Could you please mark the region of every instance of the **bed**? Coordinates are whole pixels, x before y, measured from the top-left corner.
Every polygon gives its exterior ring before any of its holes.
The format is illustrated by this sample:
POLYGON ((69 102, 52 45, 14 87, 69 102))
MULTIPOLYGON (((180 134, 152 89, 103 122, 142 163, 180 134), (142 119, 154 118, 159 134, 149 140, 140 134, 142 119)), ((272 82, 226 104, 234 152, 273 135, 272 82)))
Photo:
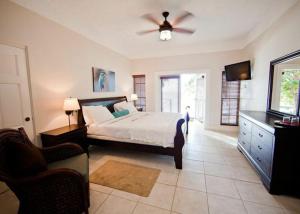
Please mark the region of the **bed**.
MULTIPOLYGON (((182 150, 185 141, 182 129, 183 124, 186 122, 186 131, 188 131, 188 116, 184 119, 177 114, 167 113, 141 112, 137 112, 99 124, 92 124, 87 127, 87 131, 86 144, 91 145, 104 146, 122 149, 130 149, 139 151, 156 153, 165 155, 174 156, 175 166, 178 169, 182 169, 182 150)), ((114 111, 114 104, 123 102, 128 100, 124 95, 120 97, 99 98, 93 99, 83 99, 79 100, 80 108, 78 112, 78 125, 84 125, 85 123, 82 109, 86 106, 105 106, 112 114, 114 111)))

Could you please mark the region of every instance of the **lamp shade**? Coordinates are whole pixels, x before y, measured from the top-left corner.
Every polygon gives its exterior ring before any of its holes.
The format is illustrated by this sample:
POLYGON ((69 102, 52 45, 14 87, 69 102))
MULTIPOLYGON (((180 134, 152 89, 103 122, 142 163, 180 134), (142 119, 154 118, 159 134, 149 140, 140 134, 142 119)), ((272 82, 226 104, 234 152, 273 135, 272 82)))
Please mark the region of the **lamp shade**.
POLYGON ((131 94, 131 101, 134 101, 138 99, 138 98, 137 94, 131 94))
POLYGON ((73 98, 69 97, 71 98, 66 98, 64 101, 64 107, 63 107, 65 111, 70 111, 79 110, 80 108, 77 98, 73 98))

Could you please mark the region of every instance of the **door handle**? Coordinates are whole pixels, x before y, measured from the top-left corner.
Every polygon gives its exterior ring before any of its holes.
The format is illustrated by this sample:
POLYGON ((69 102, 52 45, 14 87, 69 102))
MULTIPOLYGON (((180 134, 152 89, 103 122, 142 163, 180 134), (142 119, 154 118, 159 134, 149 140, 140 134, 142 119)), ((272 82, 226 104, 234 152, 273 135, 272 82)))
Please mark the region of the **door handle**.
POLYGON ((25 120, 26 122, 30 121, 30 117, 26 117, 25 120))

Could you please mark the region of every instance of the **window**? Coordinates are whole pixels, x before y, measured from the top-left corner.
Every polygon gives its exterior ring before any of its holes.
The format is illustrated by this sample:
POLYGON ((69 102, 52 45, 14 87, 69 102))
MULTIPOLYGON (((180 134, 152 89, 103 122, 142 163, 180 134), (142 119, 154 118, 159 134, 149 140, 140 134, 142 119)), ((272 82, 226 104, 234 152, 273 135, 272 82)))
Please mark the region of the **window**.
POLYGON ((289 65, 286 64, 282 65, 278 65, 273 75, 272 99, 272 106, 271 104, 272 109, 276 110, 280 112, 295 115, 299 114, 299 102, 300 80, 300 66, 294 65, 289 65))
POLYGON ((240 99, 240 81, 226 81, 226 78, 224 70, 222 73, 222 85, 221 106, 221 125, 230 125, 237 126, 238 124, 239 109, 240 99))
POLYGON ((137 108, 141 108, 143 110, 141 111, 146 111, 146 103, 145 86, 145 75, 133 75, 134 93, 137 94, 138 98, 134 103, 137 108))

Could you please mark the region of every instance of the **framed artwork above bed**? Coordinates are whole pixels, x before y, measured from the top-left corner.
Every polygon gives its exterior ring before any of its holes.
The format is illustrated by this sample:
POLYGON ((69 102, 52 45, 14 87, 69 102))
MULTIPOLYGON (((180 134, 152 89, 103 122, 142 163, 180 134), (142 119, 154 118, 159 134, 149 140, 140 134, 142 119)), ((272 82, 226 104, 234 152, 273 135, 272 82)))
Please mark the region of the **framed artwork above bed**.
POLYGON ((92 67, 93 85, 93 92, 114 92, 115 90, 115 72, 113 71, 105 70, 100 68, 92 67))

